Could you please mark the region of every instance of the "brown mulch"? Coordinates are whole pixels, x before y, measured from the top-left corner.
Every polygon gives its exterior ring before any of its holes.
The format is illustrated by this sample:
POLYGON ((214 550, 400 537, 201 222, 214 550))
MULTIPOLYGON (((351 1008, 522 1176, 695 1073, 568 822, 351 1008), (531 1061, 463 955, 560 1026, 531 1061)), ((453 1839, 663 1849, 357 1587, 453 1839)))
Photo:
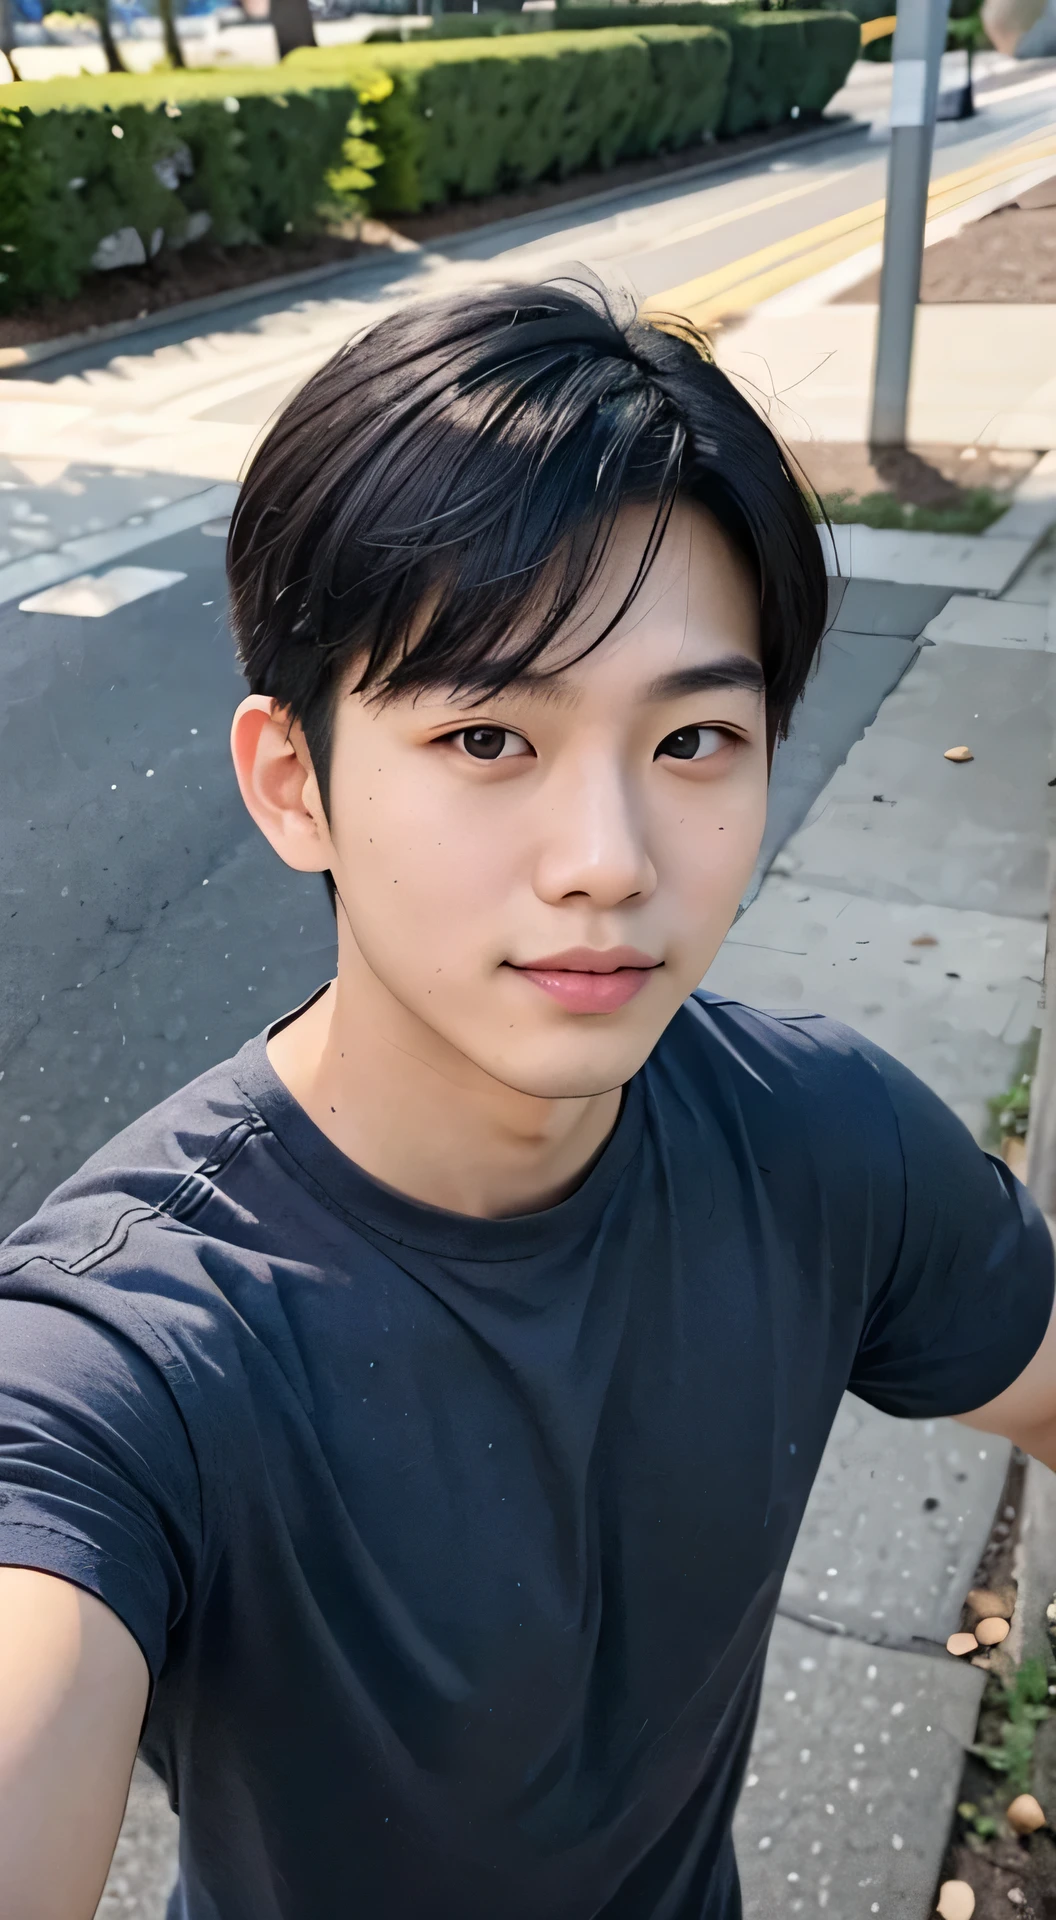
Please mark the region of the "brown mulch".
POLYGON ((966 490, 986 487, 999 495, 1011 492, 1036 462, 1037 454, 982 447, 920 446, 912 449, 872 448, 860 443, 812 442, 792 444, 790 449, 817 494, 848 492, 859 498, 874 492, 892 492, 904 506, 945 507, 958 505, 966 490))
MULTIPOLYGON (((963 1880, 974 1890, 976 1902, 972 1920, 1056 1920, 1056 1840, 1044 1829, 1030 1837, 994 1839, 975 1852, 966 1842, 950 1846, 943 1864, 941 1880, 963 1880), (1009 1893, 1022 1893, 1023 1900, 1010 1901, 1009 1893)), ((961 1789, 966 1798, 971 1782, 966 1780, 961 1789)))
MULTIPOLYGON (((151 316, 177 304, 224 292, 251 289, 258 282, 333 264, 383 258, 386 249, 399 249, 402 241, 425 245, 503 219, 543 212, 581 196, 661 179, 706 161, 738 158, 817 128, 817 121, 805 119, 719 143, 713 140, 672 153, 580 173, 561 181, 542 182, 533 188, 445 206, 415 215, 393 217, 389 224, 376 220, 280 245, 222 248, 201 244, 176 252, 162 251, 155 260, 139 268, 114 269, 94 276, 72 300, 49 299, 29 310, 0 317, 0 348, 26 345, 151 316)), ((850 123, 849 115, 826 116, 826 124, 850 123)))
MULTIPOLYGON (((935 1889, 936 1900, 943 1881, 964 1880, 975 1892, 974 1920, 1052 1920, 1056 1920, 1056 1838, 1048 1828, 1020 1838, 1008 1832, 986 1841, 970 1833, 966 1823, 957 1815, 935 1889)), ((1015 1449, 1010 1462, 998 1518, 971 1584, 999 1591, 1011 1583, 1023 1487, 1024 1457, 1015 1449), (1017 1510, 1009 1522, 1002 1517, 1009 1506, 1017 1510)), ((972 1803, 982 1809, 994 1795, 1000 1808, 1009 1796, 1002 1778, 973 1756, 967 1755, 956 1801, 972 1803)), ((1050 1719, 1039 1729, 1038 1746, 1049 1742, 1056 1719, 1050 1719)), ((1044 1806, 1049 1798, 1035 1764, 1034 1783, 1044 1806)), ((971 1619, 966 1608, 960 1626, 969 1627, 971 1619)), ((1001 1679, 1000 1661, 994 1662, 1001 1679)))
MULTIPOLYGON (((924 249, 920 300, 927 304, 968 303, 1056 304, 1056 173, 1051 177, 955 235, 924 249)), ((835 303, 874 304, 880 295, 878 271, 839 295, 835 303)))

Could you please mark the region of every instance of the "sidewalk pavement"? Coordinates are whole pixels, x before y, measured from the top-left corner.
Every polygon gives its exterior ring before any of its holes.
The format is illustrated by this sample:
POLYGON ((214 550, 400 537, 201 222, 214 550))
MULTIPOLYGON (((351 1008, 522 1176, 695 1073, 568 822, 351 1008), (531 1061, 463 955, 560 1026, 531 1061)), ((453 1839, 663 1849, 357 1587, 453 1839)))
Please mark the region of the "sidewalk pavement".
MULTIPOLYGON (((1004 584, 996 600, 961 594, 906 585, 916 549, 924 578, 942 573, 942 544, 925 536, 871 536, 859 546, 895 580, 850 579, 775 784, 780 798, 826 750, 820 684, 842 668, 842 650, 869 635, 897 679, 874 719, 786 838, 704 982, 761 1006, 818 1008, 845 1020, 911 1066, 982 1138, 988 1099, 1013 1079, 1021 1046, 1040 1023, 1056 712, 1056 537, 1041 532, 1056 522, 1056 457, 1048 456, 1021 491, 1001 543, 1024 542, 1017 559, 977 539, 964 562, 1004 584), (976 758, 963 766, 944 760, 945 748, 966 743, 976 758)), ((895 1421, 847 1395, 836 1420, 783 1586, 748 1779, 734 1828, 749 1920, 824 1909, 831 1920, 856 1920, 865 1913, 919 1920, 930 1914, 968 1743, 973 1739, 985 1676, 944 1653, 996 1515, 1011 1451, 1008 1443, 947 1421, 895 1421)), ((1043 1606, 1056 1590, 1056 1476, 1031 1462, 1020 1565, 1021 1599, 1010 1649, 1016 1659, 1041 1644, 1043 1606)))

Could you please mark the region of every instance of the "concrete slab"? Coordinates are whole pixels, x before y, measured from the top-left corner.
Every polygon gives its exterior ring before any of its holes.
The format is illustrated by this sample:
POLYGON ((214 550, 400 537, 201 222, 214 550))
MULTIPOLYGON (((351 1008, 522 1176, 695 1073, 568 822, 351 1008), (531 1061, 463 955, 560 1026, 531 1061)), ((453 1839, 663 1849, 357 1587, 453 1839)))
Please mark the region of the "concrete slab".
POLYGON ((996 600, 955 594, 924 630, 924 638, 937 642, 1041 652, 1056 648, 1056 631, 1051 627, 1049 606, 1007 598, 996 600))
MULTIPOLYGON (((776 748, 769 789, 766 826, 755 873, 743 901, 753 900, 776 853, 805 820, 813 804, 846 757, 849 748, 873 722, 882 703, 916 656, 916 640, 888 634, 844 632, 834 628, 826 637, 786 740, 776 748)), ((860 584, 850 581, 848 591, 860 584)))
POLYGON ((1044 455, 1027 477, 1017 488, 1012 506, 984 532, 983 538, 1005 536, 1022 537, 1037 540, 1046 534, 1056 521, 1056 452, 1050 451, 1044 455))
MULTIPOLYGON (((896 635, 913 640, 921 635, 927 623, 939 613, 949 597, 949 588, 887 582, 858 577, 843 581, 843 591, 831 624, 831 631, 867 635, 896 635)), ((830 591, 837 583, 830 578, 830 591)))
POLYGON ((859 523, 821 529, 828 571, 879 581, 993 594, 1000 593, 1026 562, 1034 542, 1030 539, 994 538, 873 528, 859 523))
POLYGON ((997 1514, 1011 1451, 1009 1441, 970 1430, 952 1420, 907 1421, 893 1418, 849 1394, 842 1400, 818 1472, 782 1588, 781 1613, 829 1631, 837 1630, 866 1642, 914 1651, 941 1647, 959 1625, 962 1605, 997 1514))
POLYGON ((154 511, 134 514, 122 523, 63 542, 51 551, 43 551, 0 567, 0 604, 19 601, 99 565, 233 511, 239 488, 232 484, 214 485, 199 479, 195 486, 180 497, 154 511))
POLYGON ((118 567, 98 576, 87 574, 76 577, 20 602, 18 610, 28 613, 49 613, 78 618, 102 618, 140 598, 165 589, 187 578, 184 572, 141 567, 118 567))
POLYGON ((828 1920, 860 1920, 876 1914, 887 1920, 923 1920, 929 1915, 961 1778, 964 1749, 973 1740, 984 1681, 983 1673, 951 1659, 867 1647, 778 1617, 771 1638, 761 1705, 746 1781, 734 1823, 734 1837, 744 1896, 744 1920, 777 1920, 778 1916, 823 1912, 828 1920))
POLYGON ((1045 930, 1044 921, 866 897, 770 872, 756 899, 728 935, 704 981, 704 986, 765 1008, 821 1011, 843 1021, 890 1052, 938 1092, 979 1139, 989 1118, 985 1102, 1007 1085, 1023 1042, 1039 1025, 1045 930), (938 944, 915 948, 913 940, 926 935, 938 944))
POLYGON ((164 1788, 150 1770, 137 1761, 133 1774, 126 1813, 110 1871, 95 1920, 165 1920, 168 1896, 176 1880, 179 1824, 170 1807, 164 1788))
MULTIPOLYGON (((1056 319, 1052 306, 960 304, 918 308, 908 423, 910 444, 991 445, 1040 451, 1056 447, 1056 382, 1052 375, 1052 348, 1056 319)), ((867 441, 877 306, 843 304, 771 316, 761 308, 736 325, 728 323, 715 339, 718 361, 757 400, 764 400, 773 425, 787 440, 867 441)))
POLYGON ((1040 920, 1048 905, 1047 781, 1053 774, 1053 738, 1056 715, 1056 667, 1050 654, 1024 652, 1012 674, 1005 649, 944 645, 923 648, 863 739, 853 749, 784 851, 785 870, 811 885, 834 886, 892 902, 925 902, 1040 920), (945 749, 962 743, 972 748, 974 761, 959 766, 944 759, 945 749))
POLYGON ((160 509, 199 490, 207 482, 173 475, 164 478, 138 469, 116 470, 59 458, 27 457, 16 459, 0 456, 0 567, 35 553, 51 551, 66 541, 98 533, 160 509))
POLYGON ((1017 602, 1043 604, 1051 607, 1056 605, 1056 535, 1051 535, 1036 550, 1016 577, 1012 587, 1012 592, 1017 602))

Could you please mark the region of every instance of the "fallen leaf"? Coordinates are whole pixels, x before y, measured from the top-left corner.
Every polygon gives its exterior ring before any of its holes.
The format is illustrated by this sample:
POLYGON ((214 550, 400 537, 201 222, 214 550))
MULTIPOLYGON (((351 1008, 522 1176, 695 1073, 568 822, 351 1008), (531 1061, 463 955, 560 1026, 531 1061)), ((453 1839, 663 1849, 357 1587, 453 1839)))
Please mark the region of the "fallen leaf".
POLYGON ((951 1634, 946 1641, 947 1651, 952 1655, 959 1657, 977 1650, 979 1643, 974 1633, 957 1631, 951 1634))
POLYGON ((928 934, 924 934, 914 938, 910 944, 916 947, 933 947, 939 944, 937 938, 928 934))
POLYGON ((974 759, 973 752, 966 746, 962 745, 945 750, 944 757, 948 760, 959 763, 968 762, 974 759))
POLYGON ((1006 1810, 1006 1819, 1015 1832, 1022 1834, 1036 1831, 1046 1824, 1045 1815, 1039 1803, 1033 1795, 1024 1793, 1016 1797, 1006 1810))

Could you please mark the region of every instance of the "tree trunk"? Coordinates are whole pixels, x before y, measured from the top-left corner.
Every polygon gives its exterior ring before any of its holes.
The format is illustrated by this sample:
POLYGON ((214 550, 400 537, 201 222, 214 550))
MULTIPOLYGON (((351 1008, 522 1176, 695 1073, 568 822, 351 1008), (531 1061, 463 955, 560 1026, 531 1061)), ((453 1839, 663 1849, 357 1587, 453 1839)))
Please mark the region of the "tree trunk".
POLYGON ((297 47, 316 45, 313 23, 308 0, 271 0, 270 18, 276 34, 280 60, 297 47))
POLYGON ((109 17, 108 0, 97 0, 93 9, 99 28, 102 47, 108 64, 109 72, 122 72, 126 70, 114 37, 109 17))
POLYGON ((14 0, 0 0, 0 53, 9 57, 14 48, 14 0))
POLYGON ((173 0, 159 0, 159 13, 162 25, 164 45, 168 59, 174 68, 183 68, 186 64, 180 42, 176 31, 173 8, 173 0))

